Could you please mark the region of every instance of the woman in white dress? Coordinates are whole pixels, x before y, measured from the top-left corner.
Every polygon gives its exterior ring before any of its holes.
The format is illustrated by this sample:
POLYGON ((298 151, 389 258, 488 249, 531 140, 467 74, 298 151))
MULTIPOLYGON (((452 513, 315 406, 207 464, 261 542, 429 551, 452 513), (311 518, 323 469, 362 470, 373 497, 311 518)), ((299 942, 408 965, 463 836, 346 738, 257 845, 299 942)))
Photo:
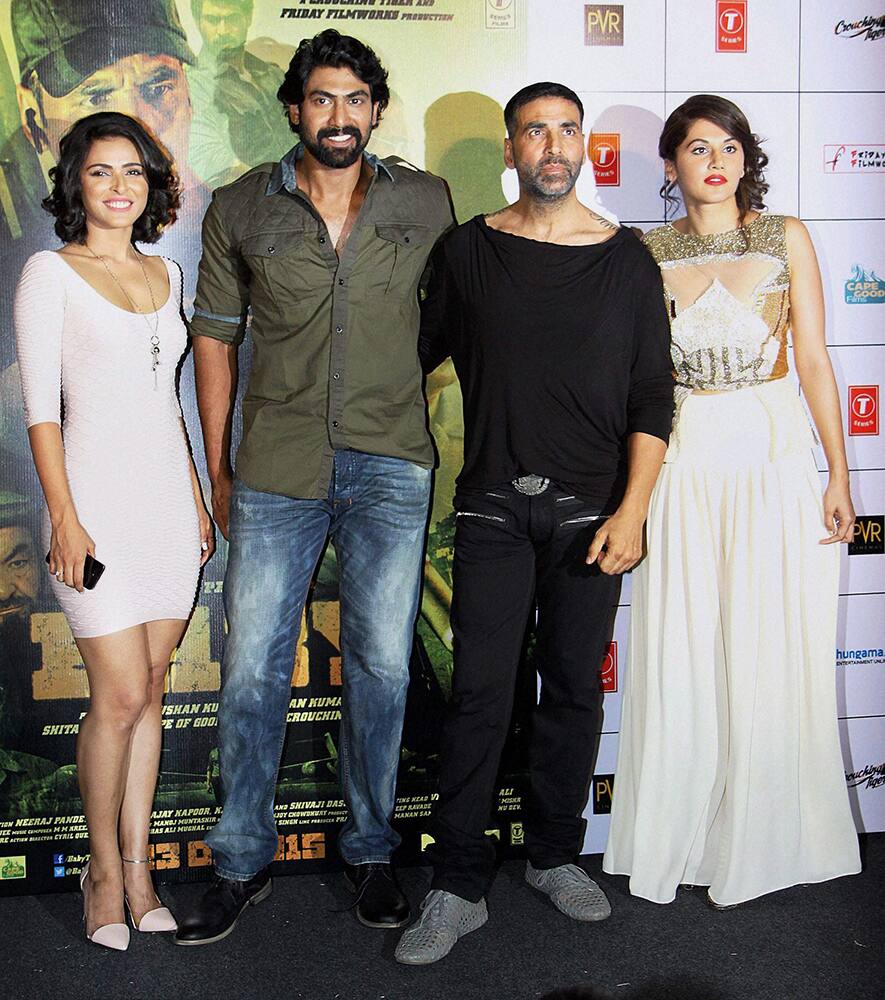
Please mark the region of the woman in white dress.
POLYGON ((672 112, 658 144, 665 166, 665 197, 678 184, 686 216, 646 234, 645 241, 662 270, 671 326, 677 405, 667 457, 651 500, 647 524, 648 555, 635 573, 627 682, 605 871, 630 875, 630 892, 662 904, 672 900, 680 883, 709 886, 708 901, 722 908, 798 883, 816 882, 860 871, 857 839, 849 807, 837 729, 834 662, 840 543, 851 539, 854 521, 837 388, 825 344, 823 294, 812 242, 800 220, 763 213, 765 157, 741 110, 720 96, 696 95, 672 112), (830 477, 822 497, 812 452, 813 436, 795 384, 788 378, 788 330, 799 381, 827 459, 830 477))
POLYGON ((180 642, 194 603, 199 570, 214 548, 212 529, 191 458, 176 391, 176 369, 187 343, 181 312, 181 274, 176 264, 161 257, 141 255, 135 242, 154 242, 175 217, 179 190, 172 160, 136 119, 107 111, 77 121, 62 140, 51 194, 43 201, 64 244, 58 251, 40 251, 27 261, 16 291, 14 320, 29 439, 46 501, 44 536, 54 593, 66 616, 85 664, 90 690, 89 708, 80 725, 77 746, 78 776, 89 836, 90 859, 81 876, 86 934, 92 942, 123 951, 130 943, 124 903, 137 930, 175 931, 175 921, 156 896, 148 867, 148 829, 160 757, 162 696, 172 651, 180 642), (88 590, 87 555, 105 565, 102 577, 88 590))

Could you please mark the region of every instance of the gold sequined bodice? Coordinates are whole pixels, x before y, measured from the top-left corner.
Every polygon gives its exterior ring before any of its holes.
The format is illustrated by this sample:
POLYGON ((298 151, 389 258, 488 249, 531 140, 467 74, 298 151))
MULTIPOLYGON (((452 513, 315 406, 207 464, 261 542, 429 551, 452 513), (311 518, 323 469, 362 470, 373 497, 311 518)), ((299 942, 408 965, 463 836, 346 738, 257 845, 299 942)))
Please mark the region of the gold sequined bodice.
POLYGON ((643 239, 662 270, 668 312, 671 318, 672 354, 677 384, 687 389, 718 390, 735 389, 783 377, 788 371, 786 348, 789 325, 789 274, 784 217, 764 214, 742 228, 708 236, 683 235, 668 224, 647 233, 643 239))

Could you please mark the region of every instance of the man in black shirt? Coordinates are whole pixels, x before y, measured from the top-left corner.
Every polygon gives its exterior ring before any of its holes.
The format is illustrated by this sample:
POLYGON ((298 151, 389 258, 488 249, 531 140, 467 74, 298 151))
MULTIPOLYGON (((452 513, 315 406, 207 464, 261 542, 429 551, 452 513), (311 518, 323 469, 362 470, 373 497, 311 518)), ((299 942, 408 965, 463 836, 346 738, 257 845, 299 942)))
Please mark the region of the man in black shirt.
POLYGON ((438 807, 434 820, 434 878, 419 921, 403 934, 395 957, 406 964, 427 964, 445 956, 459 937, 487 921, 485 897, 492 879, 495 849, 486 835, 499 762, 511 711, 520 650, 528 617, 536 608, 540 697, 533 716, 526 880, 574 920, 603 920, 611 911, 603 892, 572 860, 581 852, 583 812, 597 731, 598 675, 618 594, 618 576, 639 561, 649 498, 665 453, 673 405, 668 323, 658 268, 635 235, 606 221, 579 202, 573 189, 584 158, 581 101, 559 84, 539 83, 518 91, 505 108, 505 162, 519 174, 520 199, 492 217, 477 217, 453 231, 438 247, 422 316, 421 355, 426 372, 451 354, 464 398, 465 462, 457 481, 452 620, 455 658, 452 702, 444 733, 438 807))

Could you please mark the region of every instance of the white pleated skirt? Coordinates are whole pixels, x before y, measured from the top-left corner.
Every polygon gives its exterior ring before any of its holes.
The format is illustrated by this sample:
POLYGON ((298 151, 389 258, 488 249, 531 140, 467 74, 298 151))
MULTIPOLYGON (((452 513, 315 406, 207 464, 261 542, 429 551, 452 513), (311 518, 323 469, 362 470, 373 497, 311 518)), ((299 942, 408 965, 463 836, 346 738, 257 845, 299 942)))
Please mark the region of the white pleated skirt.
POLYGON ((811 452, 812 432, 794 386, 781 380, 726 393, 689 395, 680 405, 665 463, 651 501, 647 527, 648 555, 634 573, 628 666, 609 839, 602 866, 608 873, 630 875, 630 893, 661 903, 672 901, 680 884, 708 885, 712 900, 726 906, 796 884, 816 882, 860 871, 858 843, 849 805, 838 736, 834 670, 839 562, 838 545, 819 545, 825 536, 819 480, 811 452))

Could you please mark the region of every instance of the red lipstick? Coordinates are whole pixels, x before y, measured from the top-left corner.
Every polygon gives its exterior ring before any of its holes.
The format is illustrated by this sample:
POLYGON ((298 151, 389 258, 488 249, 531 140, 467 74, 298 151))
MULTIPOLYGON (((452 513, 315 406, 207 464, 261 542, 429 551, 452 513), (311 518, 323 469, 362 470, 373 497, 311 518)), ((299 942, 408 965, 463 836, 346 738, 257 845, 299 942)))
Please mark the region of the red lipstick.
POLYGON ((713 174, 705 178, 704 183, 709 185, 718 186, 727 183, 727 179, 723 175, 713 174))

